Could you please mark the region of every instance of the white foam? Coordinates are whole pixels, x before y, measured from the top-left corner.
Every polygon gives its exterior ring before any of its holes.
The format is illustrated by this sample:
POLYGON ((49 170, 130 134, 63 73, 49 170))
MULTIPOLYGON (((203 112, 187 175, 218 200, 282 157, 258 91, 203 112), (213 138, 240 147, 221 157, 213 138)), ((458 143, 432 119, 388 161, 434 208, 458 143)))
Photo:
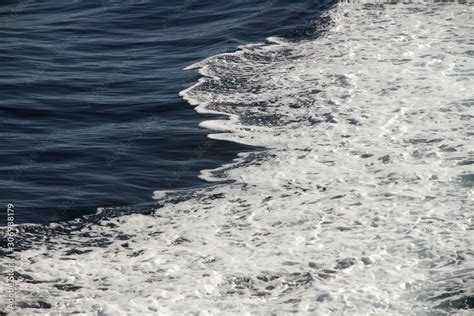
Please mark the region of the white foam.
POLYGON ((157 210, 155 216, 127 215, 68 236, 57 236, 44 247, 18 253, 19 271, 43 283, 18 283, 19 299, 28 302, 45 300, 53 304, 53 311, 92 313, 99 311, 104 315, 133 314, 253 314, 290 313, 328 315, 404 314, 421 315, 456 308, 442 305, 462 300, 473 291, 472 186, 460 177, 472 173, 472 165, 465 163, 472 154, 472 78, 468 76, 473 67, 472 49, 469 45, 471 7, 463 5, 412 4, 377 6, 339 4, 327 14, 333 23, 322 36, 296 43, 274 38, 266 45, 243 46, 237 53, 214 56, 190 68, 198 68, 205 78, 181 94, 202 113, 225 113, 229 119, 203 122, 200 126, 225 133, 211 134, 212 138, 228 140, 268 148, 262 152, 241 154, 233 163, 214 170, 203 171, 201 177, 210 181, 230 180, 234 182, 188 193, 188 197, 166 203, 167 195, 156 193, 165 206, 157 210), (113 243, 106 247, 85 246, 97 238, 105 238, 113 243), (72 284, 82 287, 74 292, 55 288, 56 284, 72 284), (91 252, 65 255, 73 247, 91 252), (129 235, 127 242, 115 237, 129 235))

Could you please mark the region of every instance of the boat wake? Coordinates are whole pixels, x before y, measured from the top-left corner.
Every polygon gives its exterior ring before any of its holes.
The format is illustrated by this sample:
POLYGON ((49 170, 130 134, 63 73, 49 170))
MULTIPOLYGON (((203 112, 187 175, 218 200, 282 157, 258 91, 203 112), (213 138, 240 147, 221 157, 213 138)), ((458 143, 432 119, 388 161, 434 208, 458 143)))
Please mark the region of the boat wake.
POLYGON ((18 262, 18 304, 33 311, 86 312, 115 316, 121 313, 194 314, 342 314, 446 314, 467 312, 474 307, 474 264, 472 182, 472 83, 473 51, 470 45, 472 10, 471 5, 434 3, 388 4, 338 3, 316 22, 314 32, 303 38, 269 38, 266 43, 244 46, 235 52, 214 56, 188 68, 198 69, 202 77, 198 83, 180 94, 201 113, 221 114, 226 117, 202 122, 202 127, 216 131, 208 137, 256 146, 257 151, 241 154, 231 163, 214 170, 203 171, 200 177, 216 184, 208 188, 178 192, 155 192, 161 206, 149 214, 131 214, 101 221, 64 234, 54 234, 23 251, 12 254, 18 262))

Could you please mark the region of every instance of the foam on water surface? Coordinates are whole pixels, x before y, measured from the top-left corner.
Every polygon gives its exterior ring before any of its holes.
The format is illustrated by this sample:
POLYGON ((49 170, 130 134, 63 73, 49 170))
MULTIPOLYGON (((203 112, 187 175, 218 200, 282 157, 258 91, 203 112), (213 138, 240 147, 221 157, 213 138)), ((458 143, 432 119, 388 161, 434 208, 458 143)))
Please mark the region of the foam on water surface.
POLYGON ((405 314, 409 315, 467 313, 473 308, 474 281, 472 175, 472 101, 472 6, 456 4, 411 4, 377 5, 339 3, 318 21, 314 36, 296 42, 280 38, 271 38, 264 44, 243 46, 238 52, 214 56, 191 67, 199 70, 203 77, 198 83, 181 93, 199 112, 224 114, 229 118, 202 122, 202 127, 218 131, 209 137, 265 148, 254 152, 242 154, 231 164, 202 172, 201 178, 218 183, 210 188, 176 193, 155 192, 161 206, 152 215, 132 214, 85 226, 68 234, 47 235, 30 249, 14 253, 19 264, 18 303, 33 312, 54 311, 92 313, 99 311, 101 315, 140 314, 286 314, 292 312, 323 315, 405 314), (42 302, 50 303, 51 309, 40 308, 42 302))

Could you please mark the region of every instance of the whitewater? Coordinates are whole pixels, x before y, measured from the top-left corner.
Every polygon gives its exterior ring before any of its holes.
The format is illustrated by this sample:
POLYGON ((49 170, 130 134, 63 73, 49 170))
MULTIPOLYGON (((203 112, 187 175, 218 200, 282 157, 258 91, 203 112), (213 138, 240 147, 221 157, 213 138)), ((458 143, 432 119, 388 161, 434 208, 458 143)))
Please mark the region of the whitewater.
MULTIPOLYGON (((312 31, 297 39, 270 37, 265 43, 242 46, 238 51, 213 56, 187 69, 200 71, 201 80, 180 94, 202 114, 219 114, 200 124, 211 131, 209 138, 255 146, 255 151, 240 154, 231 164, 201 172, 201 178, 212 183, 210 187, 194 190, 154 192, 159 207, 147 213, 133 213, 89 223, 80 220, 41 227, 17 227, 18 235, 29 240, 21 250, 3 254, 17 261, 17 303, 28 313, 71 313, 109 315, 381 315, 469 315, 474 307, 473 150, 472 142, 473 92, 472 4, 466 3, 337 3, 313 23, 312 31), (61 234, 65 224, 76 228, 61 234)), ((2 277, 0 288, 7 288, 2 277)))

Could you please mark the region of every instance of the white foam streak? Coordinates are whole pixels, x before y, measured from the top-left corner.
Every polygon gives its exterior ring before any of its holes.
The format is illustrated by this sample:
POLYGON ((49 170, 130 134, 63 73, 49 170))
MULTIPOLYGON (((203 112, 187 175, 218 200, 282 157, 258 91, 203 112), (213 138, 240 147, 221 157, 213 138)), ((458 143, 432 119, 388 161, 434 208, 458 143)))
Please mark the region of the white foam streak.
POLYGON ((263 314, 296 312, 302 315, 419 315, 458 310, 474 288, 473 228, 472 171, 472 77, 468 76, 473 67, 470 21, 472 12, 471 6, 457 5, 413 4, 378 6, 339 4, 328 13, 332 23, 327 32, 319 37, 296 43, 281 39, 271 39, 268 44, 243 46, 237 53, 214 56, 188 69, 199 69, 204 78, 180 94, 202 113, 223 113, 229 118, 202 122, 201 127, 226 133, 211 134, 212 138, 265 147, 266 151, 242 154, 233 163, 214 170, 202 171, 201 178, 211 181, 230 180, 234 182, 190 192, 188 197, 175 202, 172 196, 157 193, 165 204, 154 216, 134 215, 125 216, 70 236, 57 236, 53 250, 39 249, 19 253, 21 272, 45 283, 19 283, 22 297, 33 288, 37 293, 25 300, 48 299, 57 311, 100 312, 104 315, 117 315, 121 312, 140 314, 263 314), (107 247, 84 247, 85 240, 105 237, 113 243, 107 247), (53 286, 70 283, 82 287, 68 293, 53 286), (74 246, 91 252, 64 255, 74 246), (119 240, 126 234, 128 241, 119 240))

